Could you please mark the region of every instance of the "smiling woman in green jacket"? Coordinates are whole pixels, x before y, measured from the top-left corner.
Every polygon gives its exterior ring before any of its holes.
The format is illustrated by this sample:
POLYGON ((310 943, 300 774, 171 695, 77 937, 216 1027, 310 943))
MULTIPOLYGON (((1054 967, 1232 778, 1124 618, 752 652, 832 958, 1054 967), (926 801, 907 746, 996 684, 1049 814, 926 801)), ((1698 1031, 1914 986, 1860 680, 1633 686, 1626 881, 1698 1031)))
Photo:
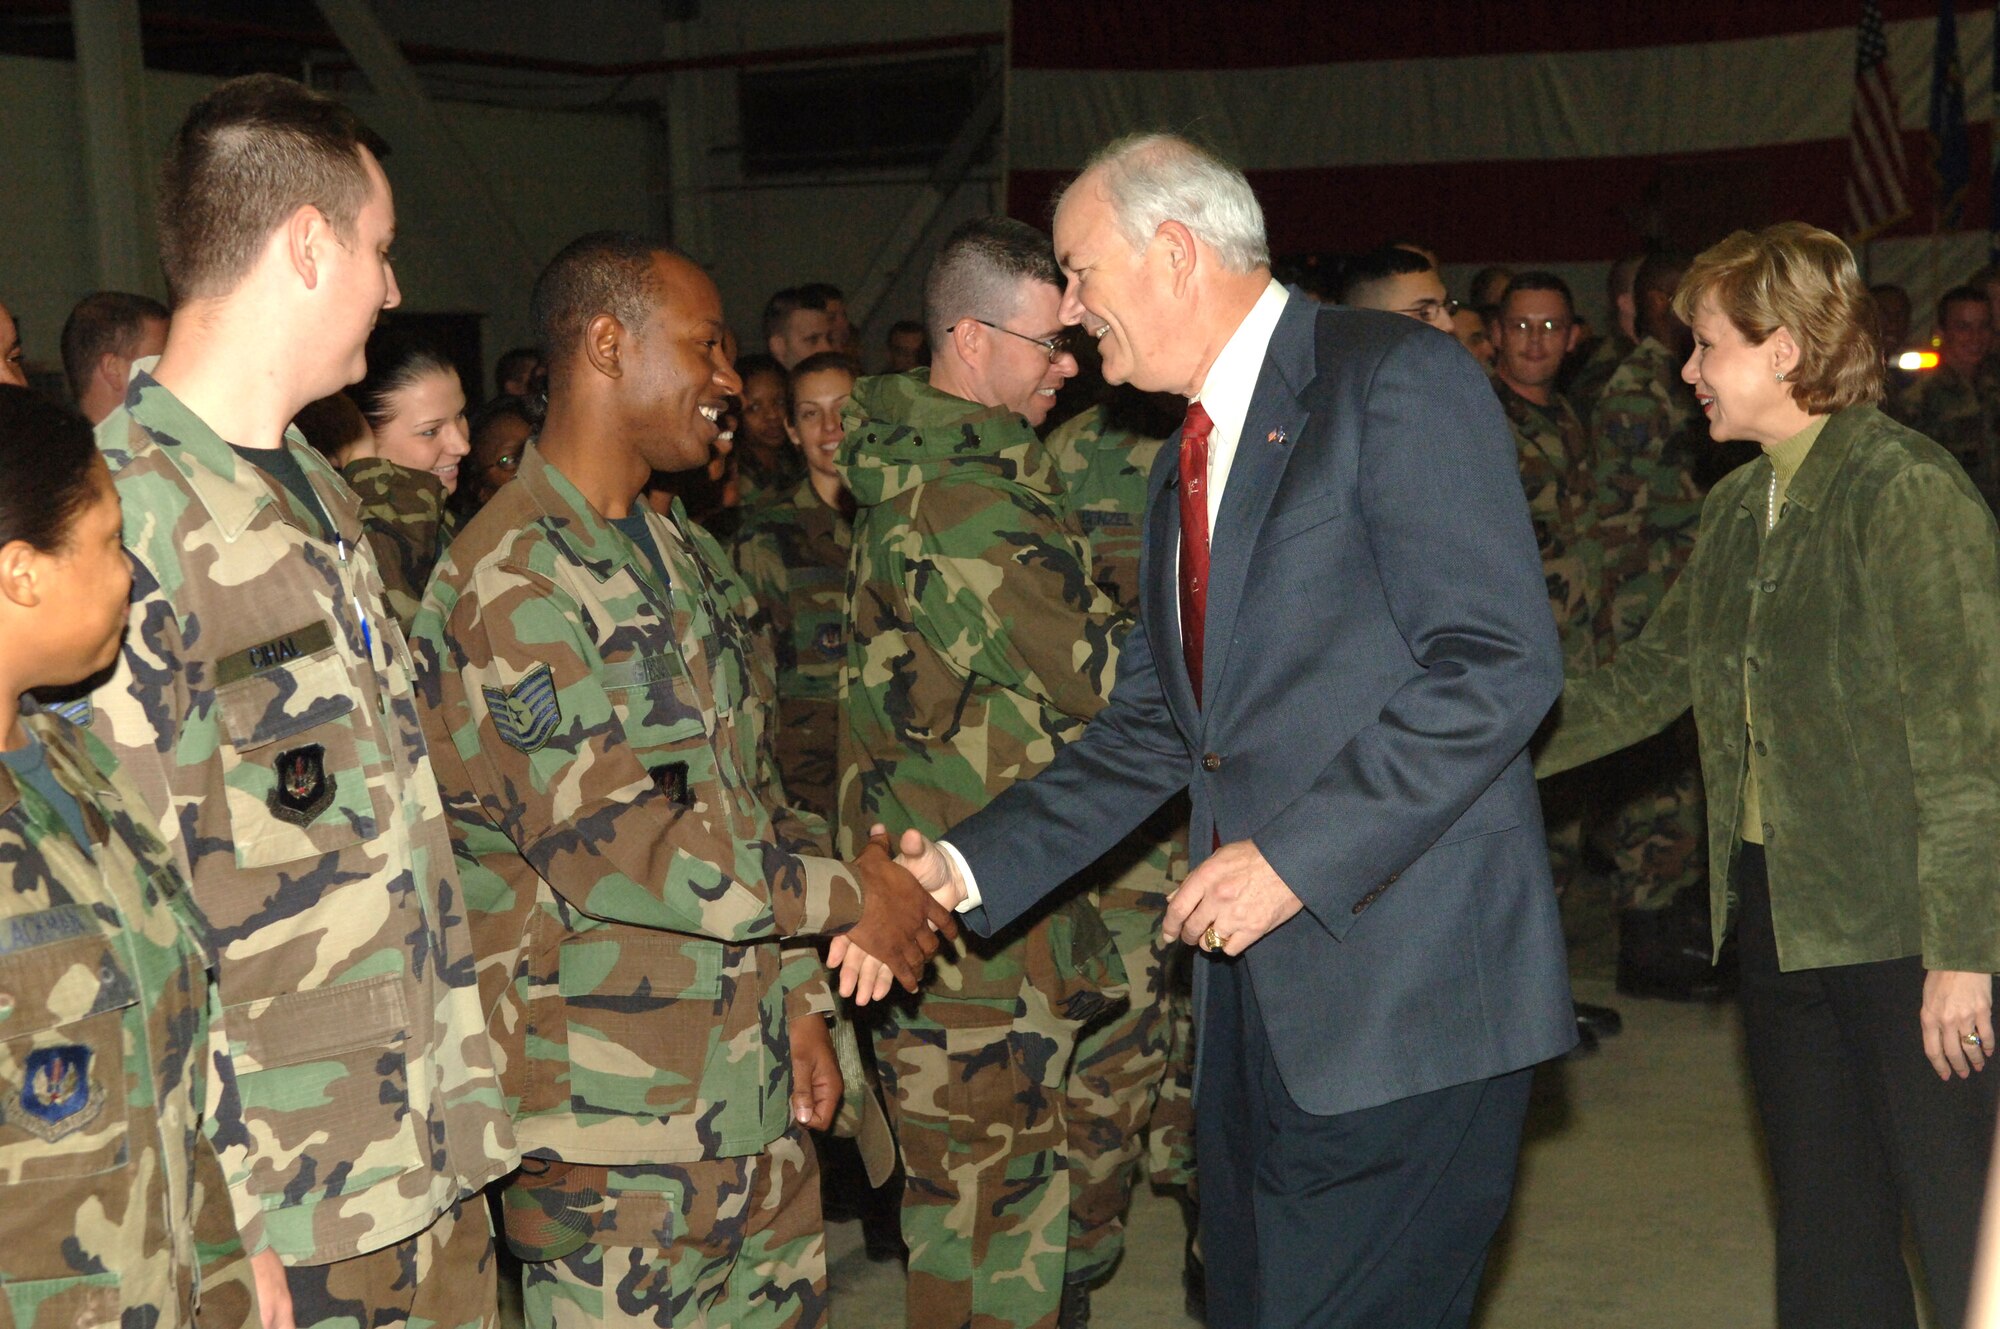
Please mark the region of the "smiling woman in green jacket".
POLYGON ((2000 968, 2000 562, 1993 516, 1947 451, 1878 412, 1882 376, 1866 290, 1844 243, 1801 222, 1732 235, 1695 260, 1674 299, 1696 336, 1683 376, 1696 390, 1716 441, 1754 440, 1765 454, 1722 479, 1707 498, 1695 552, 1653 619, 1611 667, 1570 679, 1537 772, 1548 776, 1630 745, 1693 707, 1709 808, 1715 945, 1736 929, 1747 1052, 1777 1192, 1779 1324, 1913 1326, 1917 1323, 1900 1240, 1908 1216, 1940 1323, 1961 1323, 1996 1107, 1991 975, 2000 968))

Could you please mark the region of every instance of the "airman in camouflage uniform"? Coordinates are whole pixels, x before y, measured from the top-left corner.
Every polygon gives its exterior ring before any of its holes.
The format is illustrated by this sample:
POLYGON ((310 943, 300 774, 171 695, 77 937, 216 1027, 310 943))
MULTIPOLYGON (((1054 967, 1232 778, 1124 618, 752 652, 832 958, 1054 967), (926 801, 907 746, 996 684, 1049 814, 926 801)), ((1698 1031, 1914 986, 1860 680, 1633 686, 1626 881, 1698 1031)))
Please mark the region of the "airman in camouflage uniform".
POLYGON ((358 459, 340 468, 340 474, 359 498, 363 529, 383 579, 386 607, 399 628, 407 635, 438 559, 450 542, 454 524, 448 492, 435 474, 398 465, 384 457, 358 459))
MULTIPOLYGON (((985 407, 931 387, 928 370, 858 382, 839 460, 857 504, 851 585, 854 614, 842 692, 840 836, 852 845, 875 823, 937 836, 1012 783, 1040 771, 1104 704, 1128 620, 1090 578, 1091 558, 1063 509, 1060 480, 1028 421, 1007 405, 985 407)), ((1078 1033, 1124 991, 1113 939, 1085 893, 1076 890, 1023 927, 990 941, 967 937, 956 955, 941 955, 919 1001, 891 1004, 877 1028, 878 1059, 908 1177, 902 1225, 910 1251, 907 1318, 913 1329, 944 1325, 1037 1326, 1054 1324, 1063 1295, 1069 1224, 1067 1085, 1078 1033)))
MULTIPOLYGON (((1081 876, 1117 944, 1132 996, 1126 1009, 1083 1032, 1070 1078, 1069 1147, 1071 1186, 1069 1281, 1099 1283, 1123 1254, 1125 1217, 1142 1150, 1157 1184, 1183 1187, 1193 1182, 1191 973, 1188 948, 1160 937, 1168 896, 1187 869, 1186 808, 1178 798, 1128 841, 1081 876)), ((1100 405, 1090 408, 1051 433, 1045 444, 1063 490, 1062 507, 1083 529, 1095 584, 1136 622, 1147 479, 1164 438, 1137 434, 1100 405)), ((1143 394, 1121 388, 1117 405, 1143 394)), ((1186 407, 1175 397, 1171 413, 1176 419, 1186 407)), ((1177 421, 1162 420, 1168 434, 1177 421)))
MULTIPOLYGON (((620 363, 645 366, 623 379, 602 375, 560 339, 565 314, 537 315, 551 349, 549 422, 517 474, 468 525, 435 575, 415 629, 426 723, 447 795, 497 1057, 526 1162, 504 1191, 508 1241, 525 1261, 526 1321, 537 1329, 591 1325, 818 1325, 825 1320, 825 1263, 813 1151, 798 1116, 793 1074, 808 1027, 833 1064, 821 1017, 834 1003, 816 950, 796 939, 866 921, 859 870, 822 856, 825 824, 785 806, 765 725, 774 697, 748 637, 749 598, 718 545, 675 503, 664 517, 639 498, 651 463, 611 421, 645 420, 640 433, 689 444, 685 465, 699 465, 733 376, 716 347, 721 308, 712 283, 685 259, 639 236, 588 235, 563 250, 537 284, 534 304, 587 299, 602 285, 620 310, 657 301, 650 338, 621 334, 620 363), (641 388, 681 373, 684 420, 659 407, 604 406, 622 382, 641 388), (580 487, 591 482, 608 506, 607 471, 629 481, 624 515, 606 519, 580 487)), ((877 849, 880 871, 907 883, 905 902, 945 915, 877 849)), ((874 910, 884 879, 869 878, 865 907, 874 910)), ((914 911, 907 932, 930 935, 914 911)), ((797 1085, 816 1104, 820 1085, 797 1085)))
POLYGON ((217 1011, 207 976, 202 922, 141 801, 101 744, 50 715, 26 714, 21 721, 58 785, 78 802, 93 841, 85 850, 46 799, 0 764, 0 1097, 0 1320, 22 1329, 76 1329, 141 1324, 180 1329, 257 1329, 259 1318, 229 1196, 214 1149, 200 1126, 217 1011))
POLYGON ((318 510, 232 448, 144 369, 97 435, 124 506, 124 537, 135 564, 131 624, 114 674, 89 697, 89 723, 140 787, 210 926, 227 1048, 212 1132, 246 1241, 278 1253, 300 1308, 357 1303, 379 1318, 399 1303, 412 1320, 479 1324, 494 1317, 490 1225, 475 1193, 516 1159, 474 985, 471 947, 441 805, 415 707, 410 656, 383 607, 382 586, 352 492, 294 429, 284 442, 318 510))
POLYGON ((1941 297, 1938 313, 1940 364, 1918 376, 1892 399, 1888 409, 1895 418, 1938 442, 1954 455, 1990 506, 2000 511, 2000 359, 1990 353, 1992 342, 1991 308, 1982 293, 1971 287, 1957 287, 1941 297))
POLYGON ((785 501, 748 509, 734 542, 735 561, 759 607, 752 624, 775 661, 777 676, 777 756, 784 787, 796 803, 822 817, 832 817, 837 785, 835 765, 839 730, 839 681, 847 643, 847 573, 852 538, 851 499, 840 482, 835 455, 842 437, 842 409, 858 375, 854 363, 837 352, 823 352, 798 362, 784 395, 791 411, 784 423, 790 451, 804 458, 805 475, 785 501))
MULTIPOLYGON (((1693 548, 1701 502, 1694 469, 1707 444, 1707 427, 1679 373, 1683 360, 1655 330, 1647 333, 1609 379, 1591 421, 1597 456, 1596 527, 1604 561, 1603 596, 1596 615, 1600 663, 1609 663, 1652 615, 1693 548)), ((1619 906, 1638 911, 1662 909, 1684 890, 1701 887, 1707 869, 1704 803, 1686 720, 1623 758, 1605 831, 1618 873, 1619 906)))
MULTIPOLYGON (((1512 280, 1496 319, 1496 354, 1491 381, 1514 436, 1519 472, 1533 526, 1550 604, 1569 671, 1590 670, 1596 657, 1593 616, 1601 592, 1602 560, 1593 529, 1594 457, 1587 429, 1555 387, 1563 363, 1579 337, 1571 292, 1560 276, 1531 270, 1512 280)), ((1558 890, 1567 890, 1581 874, 1588 799, 1584 780, 1568 779, 1543 784, 1541 794, 1553 876, 1558 890)))

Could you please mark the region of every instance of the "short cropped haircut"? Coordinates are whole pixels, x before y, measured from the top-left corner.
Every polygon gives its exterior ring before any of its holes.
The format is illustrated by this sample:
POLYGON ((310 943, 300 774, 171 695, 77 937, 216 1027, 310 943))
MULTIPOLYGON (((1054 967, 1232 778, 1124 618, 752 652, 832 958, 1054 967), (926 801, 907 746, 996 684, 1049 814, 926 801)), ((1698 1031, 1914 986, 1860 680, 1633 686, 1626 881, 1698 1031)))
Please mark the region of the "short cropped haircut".
POLYGON ((834 302, 844 304, 846 298, 842 288, 828 282, 808 282, 797 288, 804 308, 829 309, 834 302))
POLYGON ((1086 163, 1078 178, 1099 172, 1122 238, 1135 250, 1144 250, 1165 221, 1180 221, 1199 241, 1215 250, 1228 270, 1244 274, 1271 261, 1260 202, 1241 171, 1215 154, 1175 134, 1143 133, 1121 137, 1097 152, 1086 163))
POLYGON ((953 327, 966 318, 1003 321, 1017 310, 1023 282, 1039 282, 1061 290, 1065 284, 1048 236, 1033 227, 1012 218, 994 216, 974 219, 953 230, 933 261, 926 278, 924 294, 925 323, 935 345, 948 341, 953 327))
POLYGON ((68 548, 72 523, 93 499, 98 456, 91 427, 79 416, 28 389, 0 383, 0 546, 20 540, 42 553, 56 553, 68 548))
POLYGON ((1682 253, 1670 251, 1648 253, 1641 260, 1634 274, 1633 292, 1636 299, 1655 291, 1670 298, 1675 294, 1690 266, 1690 260, 1682 253))
POLYGON ((1561 296, 1571 317, 1575 317, 1575 301, 1570 288, 1565 280, 1558 275, 1544 270, 1533 270, 1518 274, 1511 279, 1501 302, 1501 309, 1505 308, 1507 301, 1516 293, 1526 291, 1543 291, 1556 293, 1561 296))
POLYGON ((1709 299, 1752 345, 1761 345, 1780 327, 1786 328, 1800 349, 1800 362, 1788 377, 1796 404, 1809 414, 1823 414, 1849 406, 1880 401, 1883 395, 1883 366, 1876 340, 1874 307, 1848 246, 1832 233, 1802 222, 1782 222, 1757 232, 1738 231, 1693 259, 1673 295, 1674 310, 1690 324, 1702 304, 1709 299))
POLYGON ((370 435, 372 429, 360 408, 345 392, 337 392, 307 404, 299 410, 291 423, 302 432, 310 445, 330 458, 352 443, 370 435))
POLYGON ((169 320, 167 307, 148 296, 118 291, 96 291, 84 296, 71 311, 62 329, 60 343, 65 374, 73 397, 81 399, 100 358, 109 353, 131 358, 147 319, 169 320))
POLYGON ((253 267, 271 232, 303 206, 316 206, 343 241, 351 241, 369 186, 361 148, 380 154, 381 143, 347 107, 290 79, 271 74, 255 74, 227 81, 196 103, 176 133, 164 162, 157 204, 162 265, 174 303, 228 294, 253 267))
POLYGON ((1941 327, 1946 319, 1948 309, 1955 304, 1968 303, 1988 308, 1988 300, 1981 290, 1971 285, 1962 285, 1947 289, 1939 299, 1936 309, 1936 324, 1941 327))
POLYGON ((501 390, 503 385, 525 367, 530 369, 541 361, 542 355, 535 347, 517 347, 504 352, 496 361, 494 371, 494 384, 496 391, 501 390))
POLYGON ((1369 296, 1377 287, 1399 276, 1421 274, 1434 271, 1427 258, 1404 247, 1391 245, 1348 257, 1341 261, 1333 285, 1333 298, 1337 304, 1351 305, 1369 296))
POLYGON ((591 320, 607 313, 631 330, 642 328, 663 293, 654 266, 658 255, 681 257, 680 251, 661 239, 633 232, 601 231, 583 235, 563 248, 537 277, 530 300, 530 319, 552 386, 564 380, 591 320))
POLYGON ((771 296, 763 310, 762 323, 765 338, 787 334, 790 316, 798 310, 807 309, 823 312, 828 308, 826 291, 835 289, 816 282, 808 285, 784 288, 771 296))

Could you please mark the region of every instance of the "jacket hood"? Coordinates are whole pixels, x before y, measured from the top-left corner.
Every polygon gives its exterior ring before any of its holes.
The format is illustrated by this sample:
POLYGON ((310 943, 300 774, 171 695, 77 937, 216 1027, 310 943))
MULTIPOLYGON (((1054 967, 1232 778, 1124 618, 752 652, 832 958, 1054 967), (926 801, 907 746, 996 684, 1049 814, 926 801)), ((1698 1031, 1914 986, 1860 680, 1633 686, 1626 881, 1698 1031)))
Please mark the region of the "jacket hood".
POLYGON ((837 455, 842 477, 861 508, 886 502, 923 484, 948 477, 978 483, 1009 484, 1052 496, 1061 490, 1050 455, 1024 418, 1007 408, 981 406, 930 387, 927 369, 866 378, 858 380, 844 414, 845 437, 837 455))

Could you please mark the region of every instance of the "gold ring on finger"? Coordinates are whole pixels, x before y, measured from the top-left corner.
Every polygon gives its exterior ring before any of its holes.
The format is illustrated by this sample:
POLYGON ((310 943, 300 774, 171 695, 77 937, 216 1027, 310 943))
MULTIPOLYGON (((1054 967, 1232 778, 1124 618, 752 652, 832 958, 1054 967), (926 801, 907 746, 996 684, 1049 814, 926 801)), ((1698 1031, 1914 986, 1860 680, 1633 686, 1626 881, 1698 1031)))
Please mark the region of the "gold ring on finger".
POLYGON ((1229 938, 1226 934, 1220 934, 1212 923, 1201 936, 1200 943, 1203 949, 1210 952, 1220 951, 1227 946, 1229 938))

